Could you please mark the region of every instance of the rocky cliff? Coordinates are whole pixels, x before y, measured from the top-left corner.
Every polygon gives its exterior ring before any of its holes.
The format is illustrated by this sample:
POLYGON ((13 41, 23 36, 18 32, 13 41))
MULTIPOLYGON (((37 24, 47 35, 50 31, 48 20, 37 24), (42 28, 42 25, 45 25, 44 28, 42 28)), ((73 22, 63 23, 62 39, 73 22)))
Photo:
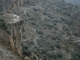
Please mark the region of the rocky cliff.
POLYGON ((0 33, 3 34, 3 37, 1 37, 1 40, 3 38, 3 40, 1 41, 4 41, 6 43, 10 42, 12 48, 14 52, 15 52, 21 56, 21 47, 22 35, 23 25, 23 21, 20 17, 20 16, 13 14, 9 14, 8 13, 0 15, 0 28, 1 32, 0 33), (5 36, 5 37, 4 38, 4 36, 5 36), (7 40, 6 41, 6 39, 7 39, 7 40))

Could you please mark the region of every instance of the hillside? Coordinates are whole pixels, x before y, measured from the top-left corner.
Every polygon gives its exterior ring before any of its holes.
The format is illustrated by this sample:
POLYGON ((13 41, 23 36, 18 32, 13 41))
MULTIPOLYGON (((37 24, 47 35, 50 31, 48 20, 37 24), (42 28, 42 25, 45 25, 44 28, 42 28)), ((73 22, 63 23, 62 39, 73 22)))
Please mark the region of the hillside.
MULTIPOLYGON (((80 45, 79 45, 80 43, 78 42, 77 46, 76 43, 75 41, 79 40, 77 41, 79 41, 80 37, 76 35, 79 35, 79 31, 78 33, 74 33, 74 31, 77 32, 77 30, 78 29, 74 28, 75 22, 76 21, 78 25, 80 23, 76 20, 74 20, 78 17, 77 15, 75 19, 72 16, 76 14, 78 13, 76 13, 79 8, 77 5, 74 5, 63 2, 65 1, 59 0, 38 0, 32 5, 26 4, 22 7, 18 9, 14 10, 14 12, 12 12, 22 16, 25 21, 25 33, 23 35, 23 39, 22 46, 25 46, 23 50, 24 55, 27 55, 27 51, 28 52, 31 54, 30 52, 33 52, 38 58, 39 59, 44 60, 79 60, 80 58, 79 49, 80 45)), ((37 59, 36 57, 34 60, 38 60, 37 59)))
POLYGON ((13 12, 12 10, 11 14, 15 14, 21 16, 21 17, 24 21, 24 25, 23 29, 24 27, 22 34, 22 39, 21 43, 22 47, 22 54, 24 59, 27 60, 80 60, 80 20, 79 22, 80 18, 79 19, 80 15, 80 10, 79 12, 80 7, 76 5, 68 4, 70 3, 65 3, 64 0, 32 0, 34 1, 30 0, 24 0, 24 2, 23 6, 19 7, 20 8, 13 9, 13 12))
POLYGON ((25 1, 19 0, 0 0, 0 12, 6 12, 4 11, 9 12, 10 12, 14 9, 20 7, 23 3, 25 1))

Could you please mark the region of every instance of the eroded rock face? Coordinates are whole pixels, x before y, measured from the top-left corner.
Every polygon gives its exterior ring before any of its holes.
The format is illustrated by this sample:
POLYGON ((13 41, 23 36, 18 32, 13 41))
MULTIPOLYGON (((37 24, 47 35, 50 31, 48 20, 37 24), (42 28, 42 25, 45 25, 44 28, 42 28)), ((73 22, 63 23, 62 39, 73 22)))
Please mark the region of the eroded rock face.
POLYGON ((1 15, 0 19, 1 17, 2 19, 1 18, 0 21, 3 21, 1 22, 0 23, 2 24, 0 26, 1 26, 3 27, 1 27, 0 28, 1 28, 1 31, 4 35, 6 33, 8 36, 3 39, 4 41, 7 37, 9 40, 8 41, 10 42, 11 46, 14 51, 15 52, 21 56, 21 47, 22 35, 23 25, 23 21, 20 17, 20 16, 13 14, 8 14, 8 13, 1 15), (4 23, 4 24, 3 25, 3 23, 4 23), (3 28, 4 27, 6 28, 3 28))

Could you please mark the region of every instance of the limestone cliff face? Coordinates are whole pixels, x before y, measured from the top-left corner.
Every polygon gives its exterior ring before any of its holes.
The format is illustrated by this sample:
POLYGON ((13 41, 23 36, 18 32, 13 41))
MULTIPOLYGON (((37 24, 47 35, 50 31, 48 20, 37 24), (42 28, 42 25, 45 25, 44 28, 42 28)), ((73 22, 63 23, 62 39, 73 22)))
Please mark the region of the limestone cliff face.
POLYGON ((21 48, 22 34, 22 30, 24 29, 23 26, 23 22, 24 22, 20 17, 20 16, 13 14, 9 14, 7 13, 0 16, 0 29, 2 34, 5 34, 2 36, 6 36, 7 34, 7 37, 4 37, 3 41, 4 40, 5 42, 7 38, 8 40, 7 41, 9 41, 14 52, 15 52, 21 56, 21 48))
POLYGON ((11 11, 13 9, 22 5, 24 0, 0 0, 0 12, 7 11, 11 11))

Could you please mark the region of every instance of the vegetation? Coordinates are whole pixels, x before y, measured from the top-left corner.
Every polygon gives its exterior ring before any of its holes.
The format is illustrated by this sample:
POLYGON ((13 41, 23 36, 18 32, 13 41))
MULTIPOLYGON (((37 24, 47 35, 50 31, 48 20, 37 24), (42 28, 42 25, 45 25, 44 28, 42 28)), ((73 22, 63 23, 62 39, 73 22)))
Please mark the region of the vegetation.
POLYGON ((0 19, 0 29, 5 30, 7 29, 6 25, 3 19, 0 19))
MULTIPOLYGON (((22 51, 23 51, 22 53, 25 57, 25 55, 29 57, 30 57, 32 52, 39 58, 42 58, 42 60, 80 60, 80 57, 78 53, 78 50, 80 50, 80 43, 76 44, 76 43, 78 39, 79 37, 80 39, 80 18, 77 18, 80 14, 76 13, 73 13, 78 10, 78 6, 72 5, 73 4, 68 4, 62 1, 56 0, 52 1, 54 0, 38 0, 34 3, 37 5, 27 4, 23 5, 23 7, 15 9, 14 10, 12 13, 19 15, 24 19, 24 27, 23 40, 24 40, 26 41, 22 41, 22 47, 23 47, 22 51), (77 47, 74 46, 76 45, 77 47)), ((7 29, 3 19, 0 19, 0 28, 5 30, 7 29)), ((36 58, 34 57, 32 60, 33 60, 36 58)))

